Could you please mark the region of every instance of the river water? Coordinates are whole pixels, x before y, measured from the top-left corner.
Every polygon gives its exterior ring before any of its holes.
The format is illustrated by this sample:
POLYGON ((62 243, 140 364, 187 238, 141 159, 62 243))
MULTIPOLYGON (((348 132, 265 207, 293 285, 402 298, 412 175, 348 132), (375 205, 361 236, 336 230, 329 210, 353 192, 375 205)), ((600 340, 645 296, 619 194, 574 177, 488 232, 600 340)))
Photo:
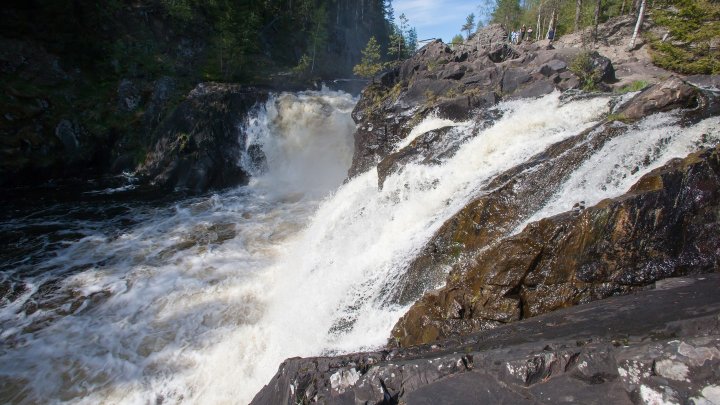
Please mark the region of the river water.
MULTIPOLYGON (((465 205, 496 175, 519 164, 550 145, 592 126, 610 111, 615 101, 610 95, 563 103, 559 94, 500 104, 501 118, 489 126, 471 122, 453 123, 431 117, 421 122, 411 136, 442 126, 473 133, 454 156, 434 165, 411 164, 387 179, 379 191, 374 168, 344 183, 352 158, 354 124, 349 114, 357 100, 344 93, 327 91, 276 95, 241 122, 240 129, 248 133, 248 144, 260 145, 267 156, 267 167, 254 167, 245 155, 237 160, 254 174, 250 185, 198 197, 142 198, 129 177, 119 186, 88 185, 62 195, 62 187, 36 191, 10 200, 0 219, 0 295, 0 401, 10 403, 164 403, 232 404, 249 402, 287 357, 340 353, 382 347, 396 321, 408 309, 387 298, 409 263, 444 222, 465 205)), ((666 113, 644 120, 624 137, 609 143, 581 165, 556 193, 554 198, 528 221, 565 211, 578 201, 594 202, 623 193, 639 177, 668 160, 718 141, 718 118, 708 119, 690 128, 680 129, 677 115, 666 113)))

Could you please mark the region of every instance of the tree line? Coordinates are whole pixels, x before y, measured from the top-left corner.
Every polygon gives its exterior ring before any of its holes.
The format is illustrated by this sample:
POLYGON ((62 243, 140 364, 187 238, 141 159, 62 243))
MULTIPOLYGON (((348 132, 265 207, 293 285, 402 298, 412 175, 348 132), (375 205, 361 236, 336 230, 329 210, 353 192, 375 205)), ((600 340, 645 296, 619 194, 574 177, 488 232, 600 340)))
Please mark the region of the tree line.
MULTIPOLYGON (((477 7, 486 18, 485 23, 501 23, 509 30, 517 30, 524 25, 534 30, 533 39, 545 39, 549 30, 553 30, 556 36, 581 31, 585 34, 582 39, 590 43, 598 37, 597 27, 611 18, 621 16, 639 17, 642 9, 644 15, 649 15, 660 28, 661 35, 651 32, 640 33, 650 45, 651 53, 657 65, 684 73, 701 73, 708 74, 720 72, 720 3, 716 0, 486 0, 477 7)), ((472 29, 474 14, 470 14, 462 30, 472 29)), ((483 20, 477 26, 482 26, 483 20)))
POLYGON ((403 12, 398 18, 397 22, 394 21, 394 12, 392 6, 391 0, 388 0, 386 8, 386 14, 389 21, 392 21, 389 26, 389 39, 384 53, 381 45, 374 36, 369 39, 365 47, 362 51, 362 58, 360 62, 353 67, 353 72, 358 76, 366 78, 372 78, 378 73, 384 69, 389 67, 396 66, 402 61, 412 56, 418 48, 418 39, 415 27, 410 26, 409 20, 403 12))

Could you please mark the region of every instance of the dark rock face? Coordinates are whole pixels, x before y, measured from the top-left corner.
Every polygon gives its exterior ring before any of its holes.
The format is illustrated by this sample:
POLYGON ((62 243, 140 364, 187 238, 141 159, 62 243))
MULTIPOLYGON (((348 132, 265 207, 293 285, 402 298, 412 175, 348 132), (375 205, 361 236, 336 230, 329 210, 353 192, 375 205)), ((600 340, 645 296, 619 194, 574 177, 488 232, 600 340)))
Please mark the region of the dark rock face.
POLYGON ((520 234, 503 240, 478 254, 467 268, 452 270, 446 287, 422 297, 396 325, 393 336, 401 346, 432 342, 436 339, 493 327, 499 324, 538 315, 568 306, 629 292, 663 278, 687 274, 716 271, 720 266, 720 151, 720 147, 671 162, 645 176, 625 195, 584 210, 570 212, 530 224, 520 234))
MULTIPOLYGON (((631 123, 641 117, 633 118, 616 113, 605 122, 554 145, 535 156, 522 165, 499 175, 484 188, 481 197, 469 203, 443 225, 409 267, 394 298, 399 303, 406 305, 417 300, 428 286, 437 285, 442 278, 446 267, 463 265, 457 261, 458 256, 475 252, 498 241, 544 205, 567 177, 595 151, 601 148, 610 140, 623 135, 632 129, 631 123), (613 119, 624 118, 624 125, 613 119)), ((700 105, 704 106, 684 111, 685 122, 692 123, 695 119, 720 114, 713 93, 694 91, 675 91, 669 93, 675 96, 666 99, 667 103, 675 105, 700 105)), ((404 156, 411 154, 407 149, 413 150, 415 162, 426 162, 421 157, 437 155, 436 151, 427 152, 421 148, 416 148, 414 142, 402 150, 385 158, 378 166, 379 181, 387 176, 386 170, 402 170, 389 164, 400 154, 404 156)), ((643 108, 646 102, 644 92, 620 107, 621 111, 643 108)), ((486 119, 490 124, 493 120, 492 109, 483 112, 477 119, 486 119)), ((652 93, 669 85, 661 83, 647 90, 652 93)), ((659 111, 648 108, 645 113, 649 114, 659 111)), ((579 94, 568 98, 589 96, 579 94)), ((679 86, 688 86, 679 81, 679 86)))
POLYGON ((157 139, 154 148, 138 173, 151 184, 166 189, 180 189, 192 192, 199 192, 246 183, 249 177, 238 164, 244 147, 244 134, 240 133, 238 125, 250 110, 257 104, 267 100, 267 93, 237 85, 210 83, 204 83, 197 86, 178 107, 173 114, 162 123, 156 132, 157 139))
MULTIPOLYGON (((352 166, 347 174, 351 177, 370 169, 392 152, 394 144, 408 135, 414 126, 435 111, 437 116, 458 121, 467 119, 479 110, 487 109, 504 99, 539 97, 557 90, 575 89, 580 85, 580 79, 567 69, 581 52, 580 48, 546 49, 537 44, 525 44, 515 47, 503 42, 507 35, 500 25, 491 25, 478 32, 468 43, 453 50, 440 41, 430 43, 397 68, 389 72, 365 89, 352 115, 359 127, 355 137, 355 153, 352 166)), ((611 61, 596 53, 590 53, 592 65, 603 72, 603 81, 610 82, 615 79, 611 61)))
POLYGON ((717 383, 720 379, 720 296, 716 292, 720 285, 720 276, 712 274, 700 277, 674 278, 656 282, 653 289, 565 309, 491 330, 433 344, 395 350, 353 354, 329 358, 290 359, 281 364, 275 377, 255 397, 252 404, 285 404, 308 403, 339 404, 385 404, 381 380, 390 396, 396 396, 401 404, 473 403, 554 404, 560 403, 613 404, 655 403, 660 400, 677 403, 703 403, 717 397, 717 383))

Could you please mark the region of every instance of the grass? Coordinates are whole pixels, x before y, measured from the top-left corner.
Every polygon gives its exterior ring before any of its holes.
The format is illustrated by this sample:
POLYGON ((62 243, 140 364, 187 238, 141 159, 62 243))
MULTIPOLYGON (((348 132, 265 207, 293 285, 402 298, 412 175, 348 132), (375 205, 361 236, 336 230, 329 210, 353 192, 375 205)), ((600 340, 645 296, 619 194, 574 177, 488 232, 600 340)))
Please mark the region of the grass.
POLYGON ((617 93, 622 94, 633 92, 640 91, 644 89, 650 85, 648 81, 642 80, 636 80, 616 90, 617 93))

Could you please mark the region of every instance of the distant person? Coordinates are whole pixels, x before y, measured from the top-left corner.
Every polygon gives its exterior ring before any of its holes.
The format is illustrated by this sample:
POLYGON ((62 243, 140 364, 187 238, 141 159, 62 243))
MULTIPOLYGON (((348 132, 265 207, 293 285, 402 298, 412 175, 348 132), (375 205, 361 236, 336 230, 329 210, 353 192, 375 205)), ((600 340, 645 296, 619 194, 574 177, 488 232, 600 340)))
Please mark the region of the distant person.
POLYGON ((528 41, 532 41, 533 39, 532 35, 533 33, 533 29, 531 28, 530 27, 527 31, 527 39, 528 41))
POLYGON ((523 24, 522 28, 521 28, 519 41, 521 42, 524 41, 527 33, 527 29, 525 24, 523 24))
POLYGON ((552 28, 548 31, 547 38, 550 42, 551 43, 553 42, 555 35, 555 33, 554 28, 552 28))

